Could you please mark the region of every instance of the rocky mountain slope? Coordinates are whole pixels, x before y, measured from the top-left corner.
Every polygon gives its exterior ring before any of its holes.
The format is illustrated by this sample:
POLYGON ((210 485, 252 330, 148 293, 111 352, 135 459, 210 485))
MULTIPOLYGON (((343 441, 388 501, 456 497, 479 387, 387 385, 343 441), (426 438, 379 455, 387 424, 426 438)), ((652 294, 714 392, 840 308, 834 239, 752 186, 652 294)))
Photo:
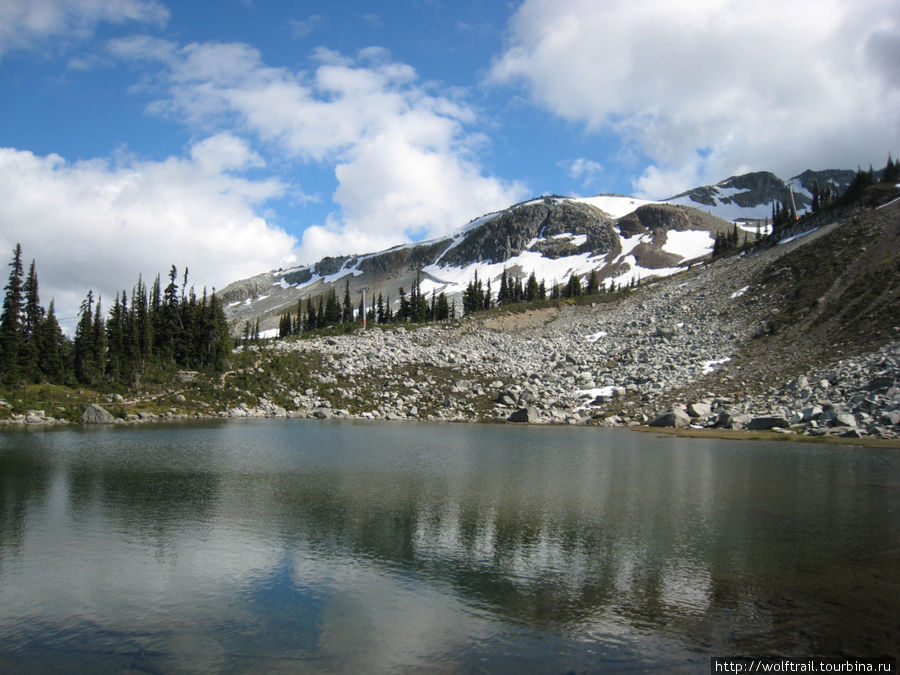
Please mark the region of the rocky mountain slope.
MULTIPOLYGON (((221 413, 232 416, 273 414, 374 419, 496 420, 605 425, 647 424, 781 430, 786 433, 900 438, 900 188, 883 186, 871 205, 833 212, 834 220, 812 229, 803 221, 777 244, 699 265, 637 289, 614 302, 564 303, 520 312, 496 311, 460 321, 417 328, 374 329, 352 335, 276 342, 271 348, 281 358, 298 357, 305 364, 302 385, 288 376, 276 376, 258 405, 246 405, 221 413)), ((653 226, 636 215, 636 221, 617 221, 618 230, 653 226)), ((604 231, 602 222, 589 235, 604 231)))
MULTIPOLYGON (((312 265, 268 272, 227 286, 219 295, 226 303, 226 312, 237 333, 247 320, 272 334, 283 312, 295 310, 298 300, 318 297, 334 289, 340 297, 348 283, 356 306, 363 288, 373 300, 379 293, 397 303, 401 287, 408 292, 420 274, 423 294, 444 292, 451 301, 458 300, 475 275, 497 288, 503 272, 525 278, 533 272, 547 287, 566 282, 572 273, 583 277, 596 270, 600 279, 622 285, 637 279, 669 276, 712 252, 715 235, 732 230, 731 221, 741 220, 748 231, 756 233, 756 220, 771 216, 773 201, 790 198, 786 182, 770 173, 760 172, 731 177, 714 186, 702 186, 658 203, 616 195, 574 199, 547 197, 525 202, 473 220, 454 235, 369 254, 326 258, 312 265)), ((811 205, 813 185, 829 185, 841 193, 853 178, 854 171, 806 171, 792 180, 798 211, 803 212, 811 205)))
POLYGON ((770 172, 756 172, 730 177, 715 185, 697 187, 664 200, 668 203, 688 206, 701 209, 726 220, 746 220, 763 219, 772 215, 772 202, 787 200, 790 196, 788 186, 790 182, 797 211, 801 213, 810 209, 813 198, 813 192, 817 183, 820 191, 827 186, 839 194, 845 191, 856 173, 852 170, 833 170, 817 171, 807 170, 785 182, 770 172))
POLYGON ((699 210, 682 206, 641 202, 625 197, 579 200, 549 197, 523 203, 473 221, 452 237, 392 248, 379 253, 325 259, 313 265, 271 272, 229 285, 219 294, 226 304, 226 312, 235 327, 259 318, 262 329, 273 329, 282 313, 294 309, 299 299, 316 298, 332 288, 342 295, 347 284, 356 304, 364 287, 372 300, 380 293, 396 302, 401 288, 409 291, 419 275, 424 295, 444 293, 452 300, 459 298, 475 275, 497 289, 503 272, 524 279, 533 272, 548 287, 566 282, 573 273, 583 277, 596 270, 600 280, 622 284, 673 274, 711 252, 716 234, 732 231, 733 225, 699 210), (617 219, 598 207, 598 203, 621 215, 617 219))
MULTIPOLYGON (((772 430, 787 434, 830 435, 900 444, 900 184, 868 187, 859 198, 804 218, 779 238, 736 254, 707 261, 625 292, 531 305, 507 306, 461 319, 411 327, 372 327, 349 334, 280 340, 240 347, 232 357, 232 370, 220 375, 185 374, 184 384, 144 401, 117 401, 117 421, 153 421, 162 410, 167 418, 280 416, 330 418, 529 422, 610 425, 657 425, 772 430)), ((679 212, 651 209, 616 220, 612 230, 626 243, 639 236, 653 240, 653 215, 679 212)), ((585 241, 603 236, 609 222, 585 222, 585 241)), ((517 246, 511 237, 508 255, 515 259, 517 246)), ((527 228, 518 240, 532 244, 527 228)))

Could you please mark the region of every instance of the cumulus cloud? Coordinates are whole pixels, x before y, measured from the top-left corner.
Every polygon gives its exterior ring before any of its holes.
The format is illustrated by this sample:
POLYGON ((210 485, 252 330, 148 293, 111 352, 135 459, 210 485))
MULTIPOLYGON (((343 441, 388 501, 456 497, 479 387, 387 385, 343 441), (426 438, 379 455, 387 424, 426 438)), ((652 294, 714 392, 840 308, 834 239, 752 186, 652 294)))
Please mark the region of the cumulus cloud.
POLYGON ((476 112, 460 100, 428 90, 411 66, 394 61, 385 49, 372 47, 361 50, 354 59, 322 47, 313 52, 314 71, 305 73, 267 66, 256 49, 243 43, 177 44, 144 36, 112 41, 110 51, 120 58, 163 64, 162 86, 149 110, 208 132, 224 127, 239 128, 254 136, 267 151, 296 162, 333 165, 337 186, 333 198, 338 208, 325 223, 317 223, 303 238, 303 257, 310 262, 325 254, 361 252, 418 238, 444 235, 480 214, 509 205, 524 194, 523 186, 483 174, 477 156, 485 137, 467 128, 478 119, 476 112))
POLYGON ((725 0, 706 0, 689 4, 652 0, 621 0, 599 3, 588 0, 525 0, 509 23, 508 45, 491 66, 491 82, 525 85, 533 100, 564 119, 584 123, 589 130, 613 130, 625 137, 627 148, 649 159, 634 187, 647 196, 664 197, 700 182, 709 182, 740 171, 767 168, 783 174, 808 168, 847 167, 879 160, 900 141, 900 83, 894 54, 900 41, 900 0, 861 0, 851 3, 834 0, 793 2, 725 0))
POLYGON ((582 187, 586 188, 596 183, 604 172, 603 165, 595 161, 584 158, 578 158, 571 160, 560 161, 557 165, 565 170, 569 177, 581 182, 582 187))
POLYGON ((27 49, 42 43, 49 38, 70 40, 89 38, 99 22, 121 23, 131 21, 162 25, 169 17, 168 9, 160 2, 152 0, 5 0, 0 5, 0 55, 15 49, 27 49))
POLYGON ((148 283, 159 273, 164 277, 172 263, 181 271, 187 266, 199 294, 202 286, 223 288, 228 282, 292 262, 296 240, 257 215, 263 203, 284 193, 285 186, 273 179, 252 181, 229 172, 261 164, 262 160, 241 139, 224 133, 194 143, 187 158, 172 157, 158 163, 125 156, 115 162, 104 159, 70 162, 57 155, 38 156, 30 152, 0 147, 0 254, 11 257, 15 243, 21 243, 26 262, 36 257, 42 302, 46 305, 54 298, 59 316, 72 316, 89 288, 102 297, 108 309, 116 290, 130 290, 140 272, 148 283))

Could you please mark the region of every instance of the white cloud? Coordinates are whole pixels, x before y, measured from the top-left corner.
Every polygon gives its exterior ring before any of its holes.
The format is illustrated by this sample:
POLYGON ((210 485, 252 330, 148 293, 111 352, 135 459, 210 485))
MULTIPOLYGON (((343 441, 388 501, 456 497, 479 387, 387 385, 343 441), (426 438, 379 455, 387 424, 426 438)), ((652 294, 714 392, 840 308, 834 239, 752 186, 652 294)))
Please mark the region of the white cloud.
POLYGON ((161 25, 167 21, 170 13, 164 5, 156 0, 4 0, 0 5, 0 56, 14 49, 24 49, 31 48, 49 38, 55 38, 64 40, 89 38, 99 22, 121 23, 131 21, 161 25))
POLYGON ((325 22, 325 18, 321 15, 313 14, 308 17, 304 20, 291 19, 289 23, 293 36, 298 38, 307 37, 315 30, 325 22))
POLYGON ((615 130, 651 162, 635 185, 642 193, 659 198, 670 195, 650 190, 676 190, 726 177, 741 170, 769 168, 783 174, 808 168, 849 167, 878 160, 900 141, 900 68, 889 57, 900 43, 900 0, 862 0, 852 3, 835 0, 794 2, 719 0, 677 4, 660 0, 597 2, 590 0, 525 0, 510 22, 508 46, 491 67, 492 82, 524 84, 535 101, 565 119, 584 123, 590 130, 615 130))
POLYGON ((604 167, 598 162, 584 158, 577 158, 573 160, 560 161, 558 164, 561 168, 565 169, 570 178, 581 181, 582 187, 588 187, 596 183, 602 175, 604 171, 604 167))
POLYGON ((258 51, 245 44, 204 43, 182 46, 143 36, 111 42, 110 49, 118 57, 164 63, 163 92, 150 109, 208 132, 224 127, 239 128, 256 136, 267 151, 294 161, 332 165, 338 185, 332 197, 339 208, 326 223, 315 226, 303 238, 303 258, 310 262, 325 254, 370 252, 370 246, 394 245, 416 237, 439 236, 459 227, 475 216, 509 205, 524 195, 523 186, 484 175, 476 158, 485 137, 466 128, 478 118, 475 111, 457 99, 431 93, 410 66, 393 61, 385 49, 374 47, 363 49, 354 60, 325 48, 314 50, 315 71, 305 74, 265 65, 258 51))
POLYGON ((36 259, 42 303, 46 306, 54 297, 59 316, 72 316, 89 288, 102 297, 107 309, 116 291, 130 290, 140 272, 148 284, 156 274, 165 275, 172 264, 190 270, 189 283, 195 283, 198 294, 203 286, 223 288, 228 282, 293 262, 295 239, 256 215, 263 203, 284 193, 285 187, 276 180, 251 181, 224 172, 259 163, 259 158, 238 138, 223 134, 197 142, 190 150, 190 159, 173 157, 157 163, 125 157, 115 164, 107 160, 69 162, 56 155, 42 156, 10 148, 0 148, 0 255, 11 257, 14 244, 21 243, 26 261, 36 259))

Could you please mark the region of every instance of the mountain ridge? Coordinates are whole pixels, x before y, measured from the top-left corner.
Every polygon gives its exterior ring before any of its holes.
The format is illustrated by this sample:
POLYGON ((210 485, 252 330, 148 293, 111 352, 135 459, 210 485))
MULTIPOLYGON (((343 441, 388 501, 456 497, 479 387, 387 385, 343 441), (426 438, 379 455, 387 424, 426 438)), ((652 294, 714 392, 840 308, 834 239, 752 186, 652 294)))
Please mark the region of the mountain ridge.
MULTIPOLYGON (((325 257, 313 264, 272 271, 230 283, 220 293, 235 332, 250 321, 271 335, 281 315, 301 302, 331 292, 349 290, 354 299, 365 289, 372 301, 379 293, 397 302, 400 289, 408 290, 420 278, 424 294, 445 293, 452 302, 458 300, 476 273, 483 282, 499 283, 503 271, 524 278, 532 273, 549 288, 565 282, 572 274, 584 278, 595 270, 601 279, 620 284, 674 273, 712 253, 716 236, 733 228, 732 221, 739 221, 754 235, 756 227, 747 228, 746 223, 769 217, 773 199, 788 200, 787 183, 770 172, 755 172, 727 178, 713 186, 702 186, 659 202, 611 194, 574 198, 553 195, 527 200, 474 219, 451 235, 368 253, 325 257)), ((835 190, 844 190, 854 172, 840 170, 806 171, 791 180, 798 184, 794 194, 798 210, 809 206, 815 181, 832 184, 835 190)))

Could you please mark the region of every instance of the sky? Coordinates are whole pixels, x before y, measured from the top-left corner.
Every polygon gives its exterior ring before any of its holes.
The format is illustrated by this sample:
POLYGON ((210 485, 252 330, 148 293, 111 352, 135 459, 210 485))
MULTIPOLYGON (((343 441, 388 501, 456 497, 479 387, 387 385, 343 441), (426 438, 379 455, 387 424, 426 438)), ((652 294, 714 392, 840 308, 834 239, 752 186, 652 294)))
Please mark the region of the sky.
POLYGON ((686 3, 669 0, 402 0, 377 2, 332 0, 0 0, 0 255, 21 243, 26 266, 35 259, 43 305, 53 299, 61 319, 72 318, 89 289, 109 306, 114 294, 175 268, 200 292, 269 270, 314 262, 327 255, 363 253, 451 233, 481 215, 541 194, 584 196, 613 192, 657 200, 747 171, 770 170, 785 178, 808 169, 882 167, 889 152, 900 153, 900 0, 698 0, 686 3))

